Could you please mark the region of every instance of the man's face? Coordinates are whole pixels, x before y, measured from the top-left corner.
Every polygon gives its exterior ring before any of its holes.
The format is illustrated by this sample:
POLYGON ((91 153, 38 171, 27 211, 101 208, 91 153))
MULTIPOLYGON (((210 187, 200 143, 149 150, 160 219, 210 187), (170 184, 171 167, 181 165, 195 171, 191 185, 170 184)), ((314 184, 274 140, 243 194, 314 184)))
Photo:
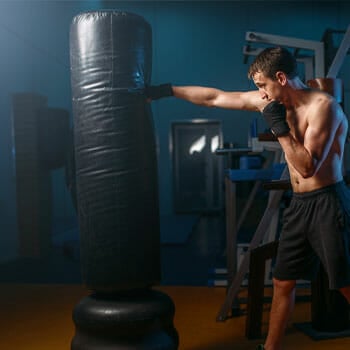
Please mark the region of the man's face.
POLYGON ((258 72, 254 74, 253 79, 253 80, 255 84, 259 90, 262 99, 269 101, 274 100, 278 100, 280 96, 281 89, 281 85, 280 84, 277 80, 273 80, 270 78, 266 77, 263 73, 258 71, 258 72))

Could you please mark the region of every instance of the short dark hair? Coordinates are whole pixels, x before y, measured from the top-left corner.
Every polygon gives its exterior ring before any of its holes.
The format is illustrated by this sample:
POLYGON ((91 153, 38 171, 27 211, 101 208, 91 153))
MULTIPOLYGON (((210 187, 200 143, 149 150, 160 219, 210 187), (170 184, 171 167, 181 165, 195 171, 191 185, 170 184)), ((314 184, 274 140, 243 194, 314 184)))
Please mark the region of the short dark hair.
POLYGON ((291 79, 297 76, 297 63, 295 58, 287 49, 280 47, 271 47, 265 49, 260 53, 256 57, 250 66, 248 72, 248 78, 252 79, 254 75, 258 72, 263 73, 267 77, 276 80, 276 73, 280 71, 284 72, 287 76, 287 77, 291 79))

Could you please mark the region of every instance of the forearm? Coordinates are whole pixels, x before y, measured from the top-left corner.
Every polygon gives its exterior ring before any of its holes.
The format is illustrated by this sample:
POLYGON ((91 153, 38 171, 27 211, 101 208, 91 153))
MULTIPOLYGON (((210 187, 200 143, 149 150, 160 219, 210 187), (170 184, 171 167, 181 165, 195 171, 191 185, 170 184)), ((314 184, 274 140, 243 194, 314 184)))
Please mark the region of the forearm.
POLYGON ((178 98, 183 99, 190 102, 198 105, 202 105, 208 107, 214 107, 215 103, 214 103, 216 99, 220 92, 220 90, 213 88, 197 86, 172 86, 174 96, 178 98))
POLYGON ((285 156, 289 164, 291 164, 300 174, 303 178, 307 178, 313 176, 316 170, 317 160, 312 157, 308 150, 289 133, 285 135, 278 138, 278 140, 285 154, 285 156))

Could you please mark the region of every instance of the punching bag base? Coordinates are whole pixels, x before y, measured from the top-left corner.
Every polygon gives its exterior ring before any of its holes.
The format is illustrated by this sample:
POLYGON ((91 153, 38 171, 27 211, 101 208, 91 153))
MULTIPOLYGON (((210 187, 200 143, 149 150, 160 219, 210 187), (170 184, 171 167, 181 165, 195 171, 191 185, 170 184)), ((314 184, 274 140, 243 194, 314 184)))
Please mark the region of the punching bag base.
POLYGON ((142 290, 133 292, 129 295, 125 294, 105 295, 93 294, 82 299, 76 306, 73 311, 73 318, 76 328, 76 332, 71 344, 71 350, 176 350, 178 347, 178 335, 176 330, 173 325, 173 320, 175 309, 173 302, 167 295, 161 292, 152 290, 142 290))

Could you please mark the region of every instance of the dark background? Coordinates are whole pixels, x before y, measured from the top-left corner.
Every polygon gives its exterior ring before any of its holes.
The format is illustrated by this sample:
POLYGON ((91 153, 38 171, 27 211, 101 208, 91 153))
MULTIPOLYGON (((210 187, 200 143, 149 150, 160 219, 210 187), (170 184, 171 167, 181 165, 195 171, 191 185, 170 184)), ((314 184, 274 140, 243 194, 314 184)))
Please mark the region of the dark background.
MULTIPOLYGON (((52 184, 50 191, 51 220, 47 238, 50 242, 49 255, 42 256, 20 253, 21 237, 19 231, 16 195, 16 154, 13 125, 13 95, 20 93, 31 93, 46 97, 48 106, 62 109, 68 112, 72 123, 69 54, 69 30, 73 17, 81 12, 102 9, 123 10, 141 15, 151 24, 153 32, 153 56, 152 79, 153 84, 168 82, 180 85, 198 85, 213 86, 227 90, 242 90, 255 89, 246 73, 251 57, 245 63, 242 51, 245 44, 245 32, 252 31, 321 42, 326 30, 346 30, 350 22, 350 2, 343 1, 0 1, 0 79, 1 84, 0 107, 0 281, 48 281, 79 282, 78 233, 75 210, 67 187, 64 166, 53 169, 49 174, 52 184)), ((164 283, 185 284, 197 284, 195 275, 202 274, 199 285, 205 280, 208 266, 223 264, 224 228, 223 208, 212 212, 197 210, 179 214, 173 204, 173 189, 174 173, 172 149, 172 123, 181 121, 206 120, 221 122, 222 142, 230 142, 241 147, 247 145, 247 134, 251 121, 258 116, 254 113, 205 108, 175 99, 165 99, 153 103, 152 108, 157 141, 161 224, 161 236, 164 264, 164 283), (180 272, 175 270, 180 260, 183 266, 180 272), (210 255, 210 261, 204 259, 210 255)), ((349 114, 350 98, 350 67, 348 54, 338 75, 344 82, 344 105, 349 114)), ((333 35, 335 47, 341 43, 342 35, 333 35)), ((265 129, 264 120, 258 119, 258 127, 260 131, 265 129)), ((68 135, 62 135, 63 144, 68 143, 68 135)), ((348 155, 345 165, 349 165, 348 155)))

